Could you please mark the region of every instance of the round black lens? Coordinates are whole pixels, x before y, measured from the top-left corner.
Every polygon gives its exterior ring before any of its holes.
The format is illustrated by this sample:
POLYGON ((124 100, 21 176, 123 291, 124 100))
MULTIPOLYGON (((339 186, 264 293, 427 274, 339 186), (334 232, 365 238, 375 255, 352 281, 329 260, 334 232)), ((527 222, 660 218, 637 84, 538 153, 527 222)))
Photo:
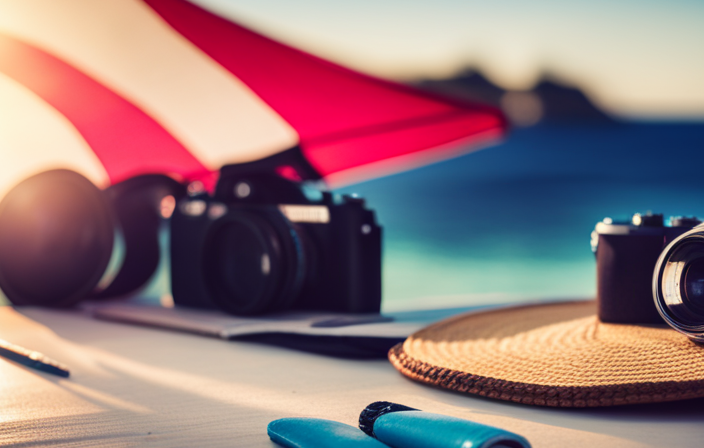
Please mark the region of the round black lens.
POLYGON ((702 314, 702 323, 704 323, 704 258, 699 258, 690 262, 686 268, 683 281, 684 286, 683 295, 683 303, 689 308, 692 313, 702 314))
POLYGON ((283 310, 287 308, 299 292, 303 278, 304 264, 302 247, 297 242, 297 233, 280 218, 280 222, 276 222, 276 215, 264 217, 255 213, 239 210, 230 212, 215 222, 209 231, 204 252, 204 277, 213 299, 219 307, 232 314, 251 315, 283 310))
POLYGON ((103 194, 88 180, 79 174, 68 170, 52 170, 30 177, 19 184, 5 196, 0 205, 0 286, 10 300, 18 305, 69 306, 77 302, 93 290, 107 267, 112 252, 114 233, 112 218, 103 194))
POLYGON ((260 230, 249 225, 245 222, 234 222, 223 226, 214 237, 218 242, 213 251, 216 276, 220 279, 223 288, 232 296, 241 299, 242 307, 247 308, 253 305, 246 302, 255 302, 277 283, 278 278, 271 278, 278 275, 278 269, 271 271, 271 259, 276 258, 260 230))
POLYGON ((653 292, 656 307, 666 323, 676 330, 693 339, 704 342, 704 234, 700 227, 696 227, 676 239, 663 251, 656 265, 653 282, 653 292))

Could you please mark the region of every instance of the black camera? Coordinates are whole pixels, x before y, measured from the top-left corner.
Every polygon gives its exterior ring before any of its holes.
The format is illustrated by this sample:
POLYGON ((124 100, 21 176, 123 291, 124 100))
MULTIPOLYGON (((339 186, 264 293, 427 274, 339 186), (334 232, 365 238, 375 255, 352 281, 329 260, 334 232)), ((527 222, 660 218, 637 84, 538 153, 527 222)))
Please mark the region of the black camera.
POLYGON ((635 214, 630 222, 615 222, 608 218, 597 224, 592 234, 592 249, 596 255, 597 269, 597 285, 598 315, 601 321, 615 323, 663 323, 663 319, 659 313, 653 298, 653 276, 658 259, 666 246, 671 242, 700 223, 699 219, 692 217, 671 217, 669 225, 665 225, 662 214, 649 214, 635 214))
POLYGON ((170 247, 172 292, 175 304, 203 308, 218 308, 235 315, 253 315, 289 310, 311 310, 352 313, 379 313, 381 300, 381 248, 382 228, 376 224, 374 212, 366 208, 362 199, 346 196, 337 201, 329 192, 316 191, 319 197, 314 199, 301 183, 270 172, 253 170, 245 164, 223 166, 213 196, 197 191, 178 202, 171 219, 170 247))

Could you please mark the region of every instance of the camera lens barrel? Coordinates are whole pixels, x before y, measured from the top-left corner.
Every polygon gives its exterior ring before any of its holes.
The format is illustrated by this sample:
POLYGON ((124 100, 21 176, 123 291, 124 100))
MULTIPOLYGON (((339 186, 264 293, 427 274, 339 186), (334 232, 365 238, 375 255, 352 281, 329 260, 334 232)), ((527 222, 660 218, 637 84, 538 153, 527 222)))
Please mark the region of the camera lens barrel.
POLYGON ((664 249, 657 262, 653 277, 652 287, 655 304, 658 312, 668 325, 692 339, 699 342, 704 342, 704 225, 699 225, 675 239, 664 249))
POLYGON ((274 310, 287 310, 300 291, 305 279, 307 266, 307 253, 302 235, 273 207, 269 210, 265 207, 256 212, 233 207, 226 214, 214 221, 208 230, 203 250, 203 277, 213 302, 222 309, 230 313, 240 315, 255 315, 274 310))

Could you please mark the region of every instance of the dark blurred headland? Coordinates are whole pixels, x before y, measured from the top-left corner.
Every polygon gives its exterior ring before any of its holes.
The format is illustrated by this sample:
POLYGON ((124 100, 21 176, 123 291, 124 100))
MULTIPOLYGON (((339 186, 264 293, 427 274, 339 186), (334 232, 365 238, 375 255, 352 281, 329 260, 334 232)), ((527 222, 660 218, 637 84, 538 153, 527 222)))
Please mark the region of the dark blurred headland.
POLYGON ((541 122, 569 122, 614 123, 615 119, 596 106, 581 89, 564 82, 548 75, 543 76, 530 90, 507 90, 493 83, 477 70, 469 67, 453 77, 442 79, 420 79, 408 81, 410 84, 425 90, 444 96, 467 101, 488 104, 502 109, 513 125, 525 127, 532 126, 541 122))

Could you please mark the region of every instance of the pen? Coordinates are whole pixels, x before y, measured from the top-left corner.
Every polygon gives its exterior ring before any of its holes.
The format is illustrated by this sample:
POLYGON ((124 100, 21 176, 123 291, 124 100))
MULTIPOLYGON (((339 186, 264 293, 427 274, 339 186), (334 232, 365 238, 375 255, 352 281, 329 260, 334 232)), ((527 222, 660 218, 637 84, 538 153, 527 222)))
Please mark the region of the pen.
POLYGON ((29 350, 0 339, 0 356, 31 368, 48 373, 63 377, 69 377, 70 372, 67 367, 53 360, 38 352, 29 350))
POLYGON ((433 447, 452 448, 530 448, 529 442, 521 436, 501 429, 450 416, 429 413, 390 402, 376 402, 371 404, 361 413, 359 423, 360 429, 369 435, 377 439, 392 448, 429 448, 433 447))

